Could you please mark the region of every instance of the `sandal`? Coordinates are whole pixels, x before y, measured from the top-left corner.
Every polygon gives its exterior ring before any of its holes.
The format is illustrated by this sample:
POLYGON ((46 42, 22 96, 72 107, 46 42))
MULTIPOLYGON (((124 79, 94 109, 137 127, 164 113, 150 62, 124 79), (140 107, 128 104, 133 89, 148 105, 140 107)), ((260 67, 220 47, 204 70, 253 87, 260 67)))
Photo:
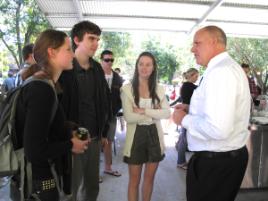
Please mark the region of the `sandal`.
POLYGON ((122 175, 117 171, 109 170, 105 170, 104 173, 112 176, 119 177, 122 175))
POLYGON ((185 164, 177 164, 177 168, 180 168, 184 170, 187 170, 187 163, 183 163, 185 164))

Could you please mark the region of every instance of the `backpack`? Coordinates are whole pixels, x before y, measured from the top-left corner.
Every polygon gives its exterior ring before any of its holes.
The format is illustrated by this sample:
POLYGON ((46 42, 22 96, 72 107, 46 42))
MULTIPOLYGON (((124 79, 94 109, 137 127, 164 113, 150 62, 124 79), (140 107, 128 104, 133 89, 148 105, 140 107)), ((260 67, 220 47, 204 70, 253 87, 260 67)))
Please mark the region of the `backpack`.
MULTIPOLYGON (((27 177, 26 181, 28 188, 28 194, 31 193, 31 183, 32 185, 31 176, 31 164, 25 160, 24 153, 24 149, 23 147, 19 149, 15 150, 13 146, 17 144, 17 136, 15 128, 15 119, 16 109, 18 98, 21 92, 23 87, 30 83, 34 81, 41 81, 48 84, 52 87, 52 86, 49 80, 41 79, 30 77, 23 84, 12 90, 8 93, 6 97, 1 104, 0 109, 0 162, 1 160, 0 167, 0 177, 11 176, 19 173, 21 178, 20 180, 21 182, 20 187, 24 188, 25 175, 27 177)), ((57 98, 55 89, 53 88, 55 95, 55 103, 54 103, 52 115, 50 119, 50 124, 53 119, 55 115, 57 108, 57 98)), ((21 197, 25 197, 22 193, 25 191, 23 189, 21 192, 21 197)))

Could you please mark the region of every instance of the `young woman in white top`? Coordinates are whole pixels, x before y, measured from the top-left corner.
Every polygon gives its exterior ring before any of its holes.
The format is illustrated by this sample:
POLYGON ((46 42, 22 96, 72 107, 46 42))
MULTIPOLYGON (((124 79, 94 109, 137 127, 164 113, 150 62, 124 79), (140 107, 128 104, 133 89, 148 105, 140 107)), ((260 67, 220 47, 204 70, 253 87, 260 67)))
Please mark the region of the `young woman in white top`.
POLYGON ((124 117, 127 123, 127 130, 126 141, 124 149, 124 162, 128 163, 129 170, 128 201, 138 201, 139 195, 139 187, 143 165, 145 169, 144 171, 142 189, 142 201, 150 201, 153 189, 154 177, 160 161, 164 159, 164 154, 163 131, 161 126, 160 119, 169 118, 170 114, 169 105, 166 98, 164 88, 157 84, 157 65, 154 56, 148 52, 142 52, 139 56, 136 62, 135 70, 132 82, 123 86, 121 90, 121 95, 124 117))

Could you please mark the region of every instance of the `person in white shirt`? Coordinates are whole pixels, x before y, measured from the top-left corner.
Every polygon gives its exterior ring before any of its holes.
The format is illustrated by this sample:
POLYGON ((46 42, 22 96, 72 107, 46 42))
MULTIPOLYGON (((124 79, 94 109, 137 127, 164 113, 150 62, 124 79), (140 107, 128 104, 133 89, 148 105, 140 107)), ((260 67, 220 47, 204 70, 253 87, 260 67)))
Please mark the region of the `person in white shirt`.
POLYGON ((158 167, 159 162, 163 160, 164 156, 164 152, 163 131, 161 126, 160 119, 169 118, 170 114, 169 105, 165 95, 165 91, 163 87, 157 84, 157 65, 154 56, 148 52, 142 52, 139 56, 136 62, 134 75, 131 83, 124 85, 121 89, 121 97, 124 117, 127 123, 126 140, 124 150, 124 160, 128 165, 129 172, 128 195, 128 201, 138 201, 139 195, 139 187, 143 166, 144 164, 142 191, 142 201, 150 201, 153 189, 154 177, 158 167))
MULTIPOLYGON (((121 173, 116 170, 112 170, 112 144, 115 138, 116 128, 117 119, 116 116, 122 106, 120 96, 120 89, 122 85, 122 80, 120 76, 114 71, 112 69, 114 58, 113 52, 109 50, 104 50, 101 54, 101 65, 104 72, 107 83, 109 87, 109 92, 111 103, 111 107, 112 113, 111 118, 109 122, 109 129, 105 132, 107 132, 107 137, 108 143, 103 144, 104 159, 105 163, 104 168, 104 173, 113 176, 117 177, 121 176, 121 173)), ((102 180, 98 181, 102 183, 102 180)))
POLYGON ((239 64, 232 59, 226 51, 226 36, 221 28, 214 26, 207 26, 197 31, 194 37, 193 46, 191 50, 194 54, 197 64, 204 66, 206 68, 199 86, 194 92, 189 107, 189 113, 186 105, 177 105, 173 116, 174 122, 181 125, 187 129, 188 150, 195 152, 189 161, 186 180, 187 188, 186 192, 187 196, 187 201, 198 201, 202 200, 209 201, 234 201, 240 186, 246 169, 248 158, 248 152, 245 145, 249 135, 248 127, 250 112, 250 93, 247 78, 244 73, 239 64))

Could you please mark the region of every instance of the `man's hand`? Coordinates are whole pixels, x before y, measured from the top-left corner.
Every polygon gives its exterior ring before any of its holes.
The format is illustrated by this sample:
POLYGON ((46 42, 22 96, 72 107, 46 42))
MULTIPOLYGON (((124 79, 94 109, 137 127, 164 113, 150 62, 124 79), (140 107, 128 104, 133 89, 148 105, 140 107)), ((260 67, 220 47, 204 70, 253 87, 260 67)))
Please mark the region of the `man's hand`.
POLYGON ((186 110, 180 109, 176 109, 176 107, 173 113, 173 120, 175 124, 180 125, 181 125, 181 123, 185 115, 186 115, 188 114, 184 111, 186 110))
POLYGON ((184 110, 187 114, 189 110, 189 105, 187 104, 178 104, 174 106, 175 111, 177 109, 179 109, 184 110))
POLYGON ((104 146, 108 144, 108 142, 107 138, 101 138, 101 146, 104 146))
POLYGON ((72 137, 71 140, 73 145, 72 148, 72 152, 78 154, 84 153, 84 151, 88 149, 88 145, 89 141, 87 140, 81 141, 83 140, 81 140, 76 137, 72 137))

